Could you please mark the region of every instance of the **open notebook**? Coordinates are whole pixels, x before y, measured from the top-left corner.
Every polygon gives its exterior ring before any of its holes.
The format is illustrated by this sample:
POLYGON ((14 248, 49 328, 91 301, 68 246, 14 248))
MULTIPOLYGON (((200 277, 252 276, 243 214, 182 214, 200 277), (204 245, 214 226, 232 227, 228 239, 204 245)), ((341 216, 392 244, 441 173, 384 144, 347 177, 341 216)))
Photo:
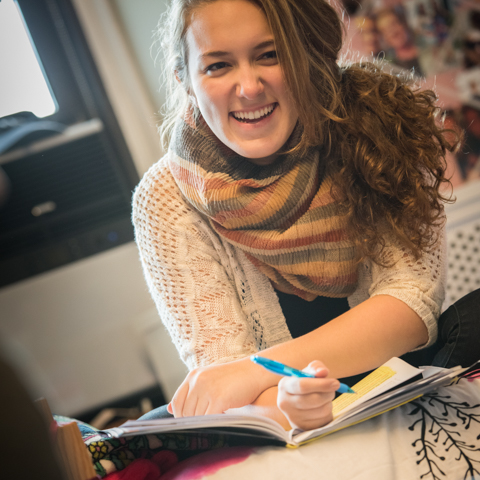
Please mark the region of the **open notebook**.
POLYGON ((128 436, 187 431, 220 433, 269 439, 274 443, 283 443, 291 447, 295 447, 365 420, 406 403, 426 393, 451 382, 453 378, 465 373, 475 367, 465 368, 440 369, 435 367, 416 368, 398 358, 394 357, 352 387, 356 393, 341 395, 333 401, 333 420, 323 427, 307 431, 295 429, 286 431, 276 422, 266 417, 226 414, 141 421, 137 420, 129 421, 118 427, 103 431, 113 438, 128 436))

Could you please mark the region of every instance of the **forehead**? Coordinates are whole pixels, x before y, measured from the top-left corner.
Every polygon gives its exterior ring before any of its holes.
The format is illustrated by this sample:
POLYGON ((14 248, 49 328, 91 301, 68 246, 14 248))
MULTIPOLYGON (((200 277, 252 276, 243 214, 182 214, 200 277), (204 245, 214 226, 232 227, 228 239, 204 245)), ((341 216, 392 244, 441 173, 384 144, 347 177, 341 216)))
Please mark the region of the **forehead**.
POLYGON ((258 6, 247 0, 218 0, 194 9, 187 21, 186 41, 191 55, 201 55, 210 51, 224 51, 229 52, 263 42, 267 37, 271 38, 272 34, 265 16, 263 12, 258 6))
POLYGON ((401 23, 399 17, 393 12, 385 12, 377 17, 377 25, 382 25, 394 23, 401 23))

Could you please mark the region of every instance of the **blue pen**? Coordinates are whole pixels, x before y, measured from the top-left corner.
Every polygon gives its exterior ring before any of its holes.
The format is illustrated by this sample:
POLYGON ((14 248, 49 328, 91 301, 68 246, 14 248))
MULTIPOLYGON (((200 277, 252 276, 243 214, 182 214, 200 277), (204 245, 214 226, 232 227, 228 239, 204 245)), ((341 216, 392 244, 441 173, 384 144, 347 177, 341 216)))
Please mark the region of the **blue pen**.
MULTIPOLYGON (((314 374, 307 373, 297 369, 288 366, 276 361, 257 355, 252 355, 250 358, 253 362, 258 364, 263 367, 272 372, 281 375, 286 376, 303 377, 316 378, 314 374)), ((339 393, 355 393, 355 391, 345 384, 340 383, 340 388, 336 391, 339 393)))

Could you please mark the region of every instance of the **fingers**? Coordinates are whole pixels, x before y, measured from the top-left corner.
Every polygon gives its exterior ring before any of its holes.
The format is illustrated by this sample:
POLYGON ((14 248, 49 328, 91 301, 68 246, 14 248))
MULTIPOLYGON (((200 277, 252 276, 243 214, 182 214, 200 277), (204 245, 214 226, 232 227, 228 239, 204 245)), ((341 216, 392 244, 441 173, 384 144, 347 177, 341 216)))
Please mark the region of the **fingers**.
POLYGON ((290 378, 282 378, 279 383, 278 405, 280 409, 292 409, 307 410, 319 408, 328 403, 331 403, 335 396, 335 392, 339 386, 338 380, 332 379, 319 379, 301 378, 303 379, 288 377, 290 378))
POLYGON ((191 416, 196 416, 205 415, 206 412, 209 406, 209 399, 205 396, 200 397, 190 389, 190 384, 186 379, 176 392, 172 400, 167 408, 177 418, 191 416))
MULTIPOLYGON (((287 392, 293 388, 287 388, 282 384, 289 383, 287 378, 280 380, 277 400, 277 404, 279 408, 285 415, 292 427, 297 427, 304 430, 316 428, 324 425, 331 421, 333 417, 332 410, 332 401, 335 395, 334 390, 328 391, 313 391, 312 393, 294 394, 287 392)), ((311 381, 319 383, 324 383, 331 380, 317 379, 303 379, 295 379, 300 386, 305 383, 312 383, 311 381), (303 382, 307 380, 310 382, 303 382)), ((314 389, 319 389, 318 384, 314 389)), ((304 391, 303 387, 298 390, 304 391)), ((297 387, 292 390, 297 391, 297 387)))
POLYGON ((340 382, 336 379, 328 378, 329 371, 321 361, 312 361, 303 371, 314 374, 315 378, 284 377, 279 381, 278 388, 277 405, 287 418, 292 426, 300 428, 304 430, 317 428, 326 424, 331 421, 333 417, 332 410, 332 402, 335 396, 335 392, 340 386, 340 382))
POLYGON ((172 414, 177 418, 184 416, 183 413, 185 401, 187 397, 189 389, 189 384, 186 378, 177 390, 174 395, 169 405, 172 414))
POLYGON ((195 396, 187 396, 187 398, 184 403, 183 409, 181 413, 182 417, 194 416, 198 403, 198 398, 195 394, 195 396))
POLYGON ((301 416, 299 415, 290 417, 286 416, 293 428, 298 428, 304 430, 312 430, 323 426, 327 424, 332 421, 333 417, 332 408, 330 403, 330 408, 325 407, 325 408, 318 409, 308 412, 308 415, 301 416))
POLYGON ((208 415, 224 413, 224 411, 217 406, 214 402, 210 403, 204 413, 204 415, 208 415))
POLYGON ((335 390, 330 392, 316 392, 308 394, 298 395, 294 395, 283 392, 278 398, 278 405, 280 409, 286 408, 302 410, 310 410, 323 407, 323 405, 331 403, 335 397, 335 390))
POLYGON ((330 422, 333 418, 332 405, 331 398, 324 397, 312 405, 307 405, 313 408, 305 408, 306 404, 301 405, 302 408, 298 408, 298 404, 296 404, 289 399, 282 399, 278 396, 278 406, 288 420, 292 427, 296 427, 304 430, 317 428, 330 422))
POLYGON ((340 383, 337 379, 325 378, 307 378, 285 377, 279 381, 279 387, 283 391, 291 395, 306 395, 316 393, 334 392, 340 387, 340 383))
POLYGON ((217 401, 213 401, 209 392, 198 388, 198 370, 190 372, 175 393, 167 408, 167 410, 177 418, 192 416, 198 416, 210 414, 224 413, 217 401))
POLYGON ((197 416, 206 415, 210 404, 208 399, 204 397, 200 397, 197 402, 193 415, 197 416))
POLYGON ((328 376, 329 372, 325 365, 320 361, 319 360, 315 360, 315 361, 310 362, 308 366, 302 371, 304 371, 308 373, 313 374, 318 378, 324 378, 328 376))

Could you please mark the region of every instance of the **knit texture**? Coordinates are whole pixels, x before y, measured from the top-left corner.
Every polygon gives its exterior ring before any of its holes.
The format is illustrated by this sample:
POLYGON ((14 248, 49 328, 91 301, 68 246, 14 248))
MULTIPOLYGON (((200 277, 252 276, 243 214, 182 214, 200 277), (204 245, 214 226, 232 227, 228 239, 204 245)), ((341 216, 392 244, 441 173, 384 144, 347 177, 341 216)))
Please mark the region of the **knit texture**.
MULTIPOLYGON (((239 248, 233 246, 217 234, 207 219, 185 201, 169 169, 170 152, 146 173, 136 190, 133 203, 133 217, 136 239, 147 284, 162 321, 168 330, 181 358, 191 368, 235 360, 291 339, 277 296, 267 276, 257 269, 239 248)), ((425 323, 429 333, 428 346, 436 340, 437 332, 436 324, 444 297, 445 259, 443 232, 439 232, 440 241, 434 250, 426 253, 417 262, 410 252, 393 241, 389 242, 383 252, 384 259, 393 266, 384 267, 367 259, 359 265, 357 289, 348 298, 350 308, 375 295, 390 295, 402 301, 415 311, 425 323)))
MULTIPOLYGON (((241 249, 257 268, 285 292, 294 294, 311 301, 318 295, 340 298, 349 296, 355 289, 357 281, 357 267, 354 245, 348 240, 346 231, 347 221, 345 215, 340 214, 338 205, 331 196, 332 182, 331 177, 325 173, 325 165, 319 148, 311 148, 302 158, 293 153, 281 155, 272 165, 258 166, 233 152, 226 152, 205 125, 200 123, 194 128, 180 119, 176 126, 171 147, 175 155, 170 155, 170 169, 183 195, 194 208, 209 217, 212 228, 231 244, 241 249)), ((289 142, 294 144, 299 133, 297 128, 289 142)))

